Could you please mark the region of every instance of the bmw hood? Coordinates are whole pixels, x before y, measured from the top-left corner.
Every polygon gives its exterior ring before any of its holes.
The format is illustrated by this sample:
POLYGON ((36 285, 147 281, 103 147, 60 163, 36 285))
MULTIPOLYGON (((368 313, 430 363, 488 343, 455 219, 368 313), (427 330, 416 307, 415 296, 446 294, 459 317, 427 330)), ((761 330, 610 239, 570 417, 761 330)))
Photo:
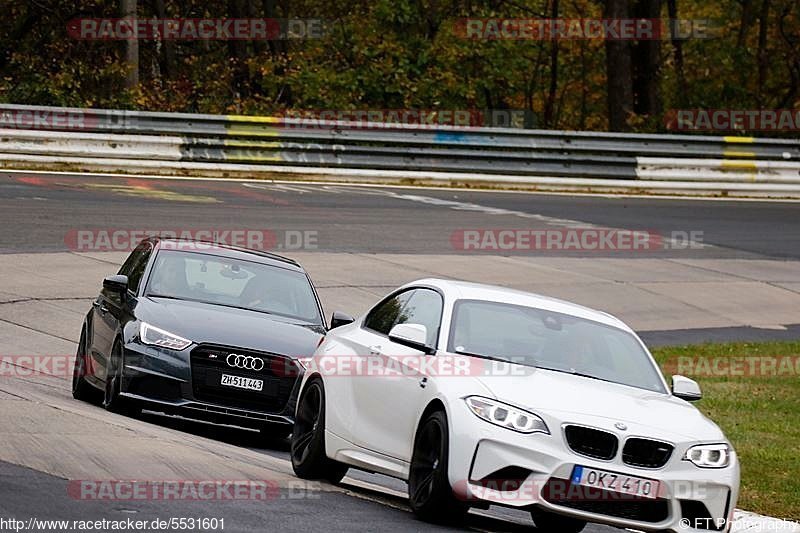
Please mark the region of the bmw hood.
POLYGON ((215 344, 267 352, 296 357, 311 356, 324 332, 322 326, 308 325, 275 315, 205 303, 159 298, 140 298, 136 307, 137 318, 155 326, 190 340, 197 344, 215 344))
POLYGON ((525 375, 502 376, 480 376, 479 381, 488 388, 497 399, 526 409, 543 417, 553 432, 562 423, 573 423, 595 426, 614 431, 615 424, 623 423, 631 431, 642 435, 673 441, 687 441, 726 440, 721 430, 698 410, 687 402, 671 395, 564 373, 528 367, 520 367, 525 375))

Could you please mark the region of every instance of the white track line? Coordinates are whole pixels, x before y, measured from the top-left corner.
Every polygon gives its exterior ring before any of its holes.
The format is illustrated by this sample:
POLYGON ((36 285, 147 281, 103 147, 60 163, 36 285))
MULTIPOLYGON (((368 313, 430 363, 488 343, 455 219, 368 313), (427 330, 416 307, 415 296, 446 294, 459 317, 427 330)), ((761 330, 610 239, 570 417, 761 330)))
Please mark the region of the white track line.
POLYGON ((315 186, 326 185, 336 186, 342 188, 365 188, 446 191, 454 191, 475 193, 520 194, 546 196, 587 197, 602 197, 612 199, 623 199, 636 198, 656 200, 688 200, 702 202, 759 202, 782 203, 800 203, 800 199, 785 198, 703 197, 676 195, 618 194, 605 192, 601 193, 593 193, 574 191, 536 191, 470 188, 456 187, 441 187, 422 185, 402 185, 371 183, 344 183, 340 181, 310 180, 286 180, 264 179, 220 178, 197 176, 170 176, 138 174, 104 173, 67 171, 50 171, 34 170, 0 169, 0 175, 4 173, 15 174, 80 176, 181 181, 210 181, 240 183, 283 184, 311 185, 315 186))

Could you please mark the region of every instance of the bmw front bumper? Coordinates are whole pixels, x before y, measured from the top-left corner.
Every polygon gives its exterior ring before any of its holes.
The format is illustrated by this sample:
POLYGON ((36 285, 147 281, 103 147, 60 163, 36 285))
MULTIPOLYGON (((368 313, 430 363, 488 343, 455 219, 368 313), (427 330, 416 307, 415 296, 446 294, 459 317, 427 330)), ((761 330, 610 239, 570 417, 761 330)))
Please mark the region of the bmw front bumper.
MULTIPOLYGON (((621 457, 622 445, 612 460, 599 460, 574 452, 568 444, 561 427, 546 419, 552 434, 523 434, 495 426, 478 418, 463 404, 451 408, 449 474, 452 487, 458 497, 477 507, 493 504, 519 508, 535 508, 592 522, 645 531, 672 531, 679 532, 724 531, 728 529, 738 496, 740 472, 738 461, 733 451, 729 467, 718 469, 700 468, 682 459, 686 449, 696 443, 677 445, 665 465, 659 468, 641 468, 625 464, 621 457), (575 465, 620 474, 659 481, 660 487, 654 500, 573 485, 571 480, 575 465)), ((607 432, 616 434, 620 442, 632 435, 648 438, 643 428, 631 428, 626 434, 614 429, 602 428, 607 432)), ((598 420, 594 418, 570 417, 569 424, 596 427, 598 420)))

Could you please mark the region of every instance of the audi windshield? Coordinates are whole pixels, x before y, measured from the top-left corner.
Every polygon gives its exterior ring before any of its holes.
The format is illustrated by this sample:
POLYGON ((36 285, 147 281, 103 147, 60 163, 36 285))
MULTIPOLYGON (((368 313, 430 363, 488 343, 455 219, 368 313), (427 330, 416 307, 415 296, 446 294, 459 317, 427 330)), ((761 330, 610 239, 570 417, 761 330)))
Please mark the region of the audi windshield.
POLYGON ((313 289, 308 278, 304 273, 269 265, 200 253, 162 249, 158 254, 148 281, 146 296, 185 300, 231 307, 276 315, 316 325, 322 324, 322 320, 313 289))

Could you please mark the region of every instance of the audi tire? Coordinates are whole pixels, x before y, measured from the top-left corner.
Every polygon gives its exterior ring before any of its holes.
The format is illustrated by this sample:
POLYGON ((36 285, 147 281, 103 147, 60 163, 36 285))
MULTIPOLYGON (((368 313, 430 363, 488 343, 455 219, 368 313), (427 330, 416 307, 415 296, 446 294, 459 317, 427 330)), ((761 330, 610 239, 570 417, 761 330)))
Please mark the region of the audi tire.
POLYGON ((86 329, 85 325, 82 329, 79 343, 76 352, 72 380, 72 397, 78 400, 87 401, 91 399, 92 390, 90 385, 85 380, 85 376, 87 371, 86 358, 86 329))
POLYGON ((140 410, 129 400, 120 396, 123 378, 123 370, 124 366, 122 345, 119 339, 114 343, 108 365, 103 406, 107 411, 132 416, 136 415, 140 410))

